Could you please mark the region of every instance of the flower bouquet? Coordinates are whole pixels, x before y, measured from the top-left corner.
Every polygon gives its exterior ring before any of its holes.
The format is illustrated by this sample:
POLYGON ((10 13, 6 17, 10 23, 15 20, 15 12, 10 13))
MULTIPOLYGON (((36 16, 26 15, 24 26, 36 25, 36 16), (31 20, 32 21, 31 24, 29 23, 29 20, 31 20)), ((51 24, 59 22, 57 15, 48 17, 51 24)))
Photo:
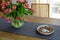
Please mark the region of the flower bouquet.
POLYGON ((6 19, 8 23, 11 22, 11 24, 14 26, 12 27, 19 28, 24 24, 24 15, 32 15, 33 13, 33 9, 31 8, 29 8, 29 4, 27 0, 16 0, 16 4, 12 4, 9 0, 6 0, 6 3, 2 3, 1 6, 1 7, 4 11, 2 12, 4 12, 2 18, 6 18, 6 19))

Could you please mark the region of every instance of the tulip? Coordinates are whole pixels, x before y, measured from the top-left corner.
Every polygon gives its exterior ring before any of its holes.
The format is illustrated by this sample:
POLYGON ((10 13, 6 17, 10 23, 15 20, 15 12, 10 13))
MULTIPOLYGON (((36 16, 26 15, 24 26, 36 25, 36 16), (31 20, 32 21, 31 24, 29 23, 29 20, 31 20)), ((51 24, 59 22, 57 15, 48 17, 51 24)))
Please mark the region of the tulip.
POLYGON ((26 2, 25 7, 28 8, 29 6, 28 2, 27 4, 26 2))
POLYGON ((26 1, 24 0, 18 0, 22 3, 24 3, 26 1))
POLYGON ((7 6, 8 6, 7 2, 6 5, 7 6))
POLYGON ((5 4, 1 4, 0 6, 1 6, 3 10, 5 8, 5 4))
POLYGON ((12 21, 9 19, 7 19, 7 22, 10 23, 12 21))
POLYGON ((6 5, 5 4, 1 4, 2 7, 6 5))
POLYGON ((16 9, 16 6, 12 6, 12 9, 16 9))
POLYGON ((19 16, 16 18, 19 20, 21 20, 21 17, 19 16))
POLYGON ((7 11, 11 13, 13 11, 10 9, 7 11))
POLYGON ((29 1, 25 0, 26 2, 27 4, 28 2, 29 1))
POLYGON ((4 7, 6 6, 2 6, 2 9, 6 8, 4 7))
POLYGON ((11 13, 13 11, 11 9, 7 9, 6 8, 5 13, 11 13))
POLYGON ((10 2, 8 0, 8 5, 10 5, 10 2))
POLYGON ((9 11, 9 9, 7 9, 6 8, 5 13, 8 13, 9 11))
POLYGON ((34 12, 33 8, 28 8, 33 12, 34 12))
POLYGON ((6 6, 9 6, 10 4, 9 0, 6 4, 6 6))
POLYGON ((16 0, 17 3, 19 0, 16 0))

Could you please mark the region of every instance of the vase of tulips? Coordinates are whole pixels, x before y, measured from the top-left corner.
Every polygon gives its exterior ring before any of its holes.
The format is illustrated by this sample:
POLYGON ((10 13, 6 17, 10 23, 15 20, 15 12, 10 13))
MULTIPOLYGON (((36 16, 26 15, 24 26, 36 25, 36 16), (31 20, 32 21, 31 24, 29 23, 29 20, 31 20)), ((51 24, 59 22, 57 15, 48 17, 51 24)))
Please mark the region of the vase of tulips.
POLYGON ((11 24, 14 26, 12 27, 18 28, 22 27, 22 26, 24 23, 24 15, 32 15, 33 13, 33 9, 29 7, 29 4, 27 0, 16 0, 16 4, 12 4, 9 0, 6 0, 6 3, 3 3, 0 5, 1 7, 4 11, 3 10, 4 14, 3 12, 4 16, 3 14, 2 18, 6 18, 6 19, 8 23, 11 22, 11 24))

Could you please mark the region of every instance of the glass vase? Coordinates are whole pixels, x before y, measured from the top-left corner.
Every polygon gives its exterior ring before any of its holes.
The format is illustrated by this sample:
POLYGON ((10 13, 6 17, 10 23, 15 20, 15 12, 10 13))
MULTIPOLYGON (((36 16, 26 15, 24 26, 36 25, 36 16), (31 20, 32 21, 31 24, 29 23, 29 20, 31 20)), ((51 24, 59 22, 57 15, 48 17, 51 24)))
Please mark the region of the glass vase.
POLYGON ((20 20, 14 19, 12 22, 12 26, 16 28, 18 28, 22 27, 23 23, 24 25, 24 20, 20 20))

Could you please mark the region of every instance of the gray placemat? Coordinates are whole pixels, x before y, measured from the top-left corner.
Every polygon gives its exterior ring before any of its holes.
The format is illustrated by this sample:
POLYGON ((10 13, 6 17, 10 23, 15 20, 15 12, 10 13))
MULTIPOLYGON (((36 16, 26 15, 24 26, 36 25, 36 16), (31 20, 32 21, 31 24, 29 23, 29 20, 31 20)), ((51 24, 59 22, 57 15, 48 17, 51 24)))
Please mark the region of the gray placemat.
POLYGON ((2 31, 11 32, 11 33, 15 33, 15 34, 23 34, 23 35, 27 35, 28 36, 38 37, 38 38, 47 38, 48 40, 60 40, 60 26, 50 25, 51 26, 54 28, 54 33, 52 35, 47 36, 40 34, 36 30, 37 27, 41 25, 49 25, 49 24, 42 24, 42 23, 24 22, 24 25, 21 28, 17 29, 12 27, 11 23, 6 23, 6 20, 3 19, 0 19, 0 28, 2 31), (6 26, 7 28, 5 28, 6 26), (4 29, 3 28, 4 28, 4 29), (3 30, 2 29, 3 29, 3 30))

